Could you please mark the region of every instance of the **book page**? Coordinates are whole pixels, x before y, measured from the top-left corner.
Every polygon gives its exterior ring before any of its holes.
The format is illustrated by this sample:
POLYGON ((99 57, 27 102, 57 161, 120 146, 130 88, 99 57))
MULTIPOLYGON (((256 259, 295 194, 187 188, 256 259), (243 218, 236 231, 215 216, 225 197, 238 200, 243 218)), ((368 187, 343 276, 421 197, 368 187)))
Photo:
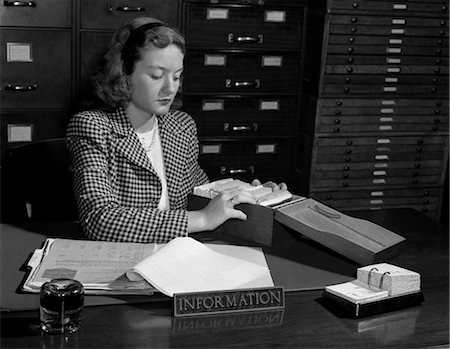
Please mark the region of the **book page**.
MULTIPOLYGON (((237 289, 253 280, 257 280, 270 273, 269 268, 242 259, 229 256, 214 251, 203 244, 189 237, 183 237, 174 239, 150 256, 135 266, 132 270, 140 275, 161 292, 169 296, 178 293, 237 289)), ((137 276, 127 272, 128 277, 133 280, 137 276)))

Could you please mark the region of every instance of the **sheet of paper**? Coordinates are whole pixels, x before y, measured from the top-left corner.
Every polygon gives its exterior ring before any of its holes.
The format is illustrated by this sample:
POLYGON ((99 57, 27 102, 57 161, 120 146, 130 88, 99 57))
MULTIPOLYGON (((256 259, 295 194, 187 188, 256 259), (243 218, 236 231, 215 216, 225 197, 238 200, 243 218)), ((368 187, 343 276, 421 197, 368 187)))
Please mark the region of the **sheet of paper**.
MULTIPOLYGON (((176 238, 171 241, 163 248, 157 251, 150 257, 137 264, 133 269, 143 277, 157 289, 168 296, 172 296, 176 293, 197 292, 205 291, 237 289, 253 280, 257 280, 270 273, 268 268, 245 260, 215 252, 203 244, 191 238, 176 238)), ((130 278, 134 278, 133 273, 126 273, 130 278)))

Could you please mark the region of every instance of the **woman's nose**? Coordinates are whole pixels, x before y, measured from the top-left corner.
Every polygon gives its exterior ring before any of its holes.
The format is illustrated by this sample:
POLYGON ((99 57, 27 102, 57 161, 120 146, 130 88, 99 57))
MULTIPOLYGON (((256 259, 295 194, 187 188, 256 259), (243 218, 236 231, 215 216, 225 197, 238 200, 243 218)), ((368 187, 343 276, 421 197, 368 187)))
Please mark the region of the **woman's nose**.
POLYGON ((168 93, 175 93, 176 91, 176 83, 172 78, 168 77, 169 78, 166 78, 163 86, 163 90, 168 93))

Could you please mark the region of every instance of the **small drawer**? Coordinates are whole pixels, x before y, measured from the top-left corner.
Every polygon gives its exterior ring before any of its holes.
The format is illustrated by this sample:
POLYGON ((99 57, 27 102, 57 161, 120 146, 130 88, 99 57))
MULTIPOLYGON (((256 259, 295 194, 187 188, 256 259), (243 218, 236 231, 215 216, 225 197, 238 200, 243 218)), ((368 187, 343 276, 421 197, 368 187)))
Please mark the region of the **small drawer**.
POLYGON ((352 0, 333 0, 330 7, 332 11, 335 10, 344 10, 356 12, 362 11, 379 12, 385 12, 402 14, 418 12, 419 13, 427 12, 432 14, 445 16, 448 12, 448 3, 432 2, 417 2, 404 0, 396 1, 392 1, 352 0))
POLYGON ((424 47, 442 48, 444 52, 446 47, 448 49, 448 36, 442 37, 395 37, 381 36, 359 35, 346 35, 330 34, 328 44, 348 45, 356 46, 363 45, 371 45, 375 46, 382 45, 386 48, 387 47, 399 48, 401 53, 402 48, 410 46, 415 48, 415 51, 419 52, 424 47))
POLYGON ((1 124, 1 132, 0 136, 1 142, 1 158, 4 159, 7 149, 27 143, 50 138, 64 138, 68 122, 71 116, 66 111, 52 111, 47 110, 43 111, 2 111, 1 124))
POLYGON ((295 130, 295 118, 297 107, 297 101, 296 97, 264 97, 242 96, 224 97, 223 95, 215 96, 200 96, 184 95, 183 105, 182 109, 194 117, 197 124, 199 136, 217 137, 280 136, 294 136, 295 130))
POLYGON ((448 57, 448 49, 443 46, 444 42, 443 40, 441 45, 439 40, 434 40, 432 46, 426 45, 421 47, 413 46, 402 46, 394 43, 390 44, 388 40, 374 44, 368 42, 366 45, 361 45, 350 42, 349 38, 344 38, 335 44, 330 43, 327 48, 327 54, 358 54, 365 55, 363 54, 372 55, 406 55, 431 56, 448 57))
POLYGON ((2 26, 44 27, 70 28, 72 25, 72 0, 33 0, 29 1, 21 0, 3 0, 0 4, 0 22, 2 26))
POLYGON ((330 15, 330 24, 362 25, 386 27, 420 27, 431 28, 429 27, 448 28, 448 20, 441 18, 432 18, 398 15, 394 13, 383 16, 372 16, 369 14, 365 15, 355 14, 350 15, 348 14, 330 15))
POLYGON ((186 35, 188 46, 195 47, 202 47, 245 48, 300 50, 302 46, 304 11, 302 7, 289 8, 275 7, 247 6, 206 5, 194 4, 188 4, 187 11, 188 24, 186 30, 186 35))
POLYGON ((81 14, 81 29, 104 29, 115 30, 124 23, 129 21, 134 18, 144 16, 157 18, 173 26, 177 26, 177 19, 174 14, 178 4, 177 0, 167 0, 163 1, 153 0, 132 0, 120 1, 98 0, 94 1, 90 0, 80 0, 81 14))
POLYGON ((199 163, 208 175, 211 180, 219 178, 233 177, 246 180, 259 179, 263 181, 271 180, 276 181, 285 181, 291 173, 293 164, 292 154, 293 144, 293 139, 286 139, 269 138, 265 139, 254 139, 238 140, 234 139, 201 140, 199 145, 200 149, 199 163))
POLYGON ((71 102, 71 32, 67 31, 2 29, 0 43, 2 48, 0 53, 1 91, 2 108, 28 109, 33 108, 66 108, 70 106, 71 102))
POLYGON ((284 54, 264 54, 217 52, 211 53, 191 53, 186 54, 186 69, 184 73, 185 77, 183 84, 186 91, 193 92, 217 92, 234 93, 257 92, 284 93, 290 93, 296 90, 298 84, 300 64, 300 57, 296 55, 284 54))

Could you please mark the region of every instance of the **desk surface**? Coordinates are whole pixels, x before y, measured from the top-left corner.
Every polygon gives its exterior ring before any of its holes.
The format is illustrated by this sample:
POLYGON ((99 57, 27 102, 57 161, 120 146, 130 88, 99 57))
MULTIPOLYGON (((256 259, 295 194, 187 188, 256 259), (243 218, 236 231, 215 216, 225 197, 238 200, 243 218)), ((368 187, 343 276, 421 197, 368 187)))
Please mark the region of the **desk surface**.
MULTIPOLYGON (((318 348, 322 347, 351 348, 402 348, 448 347, 449 339, 449 228, 432 221, 411 209, 398 210, 350 212, 353 216, 368 219, 404 236, 407 240, 404 252, 390 262, 421 273, 425 302, 420 306, 356 320, 339 317, 321 304, 321 290, 316 290, 287 293, 284 311, 244 313, 211 317, 201 317, 176 319, 171 316, 171 302, 128 303, 86 307, 83 311, 83 326, 77 333, 69 335, 42 335, 37 327, 38 314, 37 310, 8 312, 1 312, 1 348, 133 348, 178 347, 207 348, 230 347, 240 348, 247 347, 318 348)), ((54 232, 50 231, 43 225, 36 225, 36 229, 47 236, 55 236, 54 232)), ((64 223, 57 227, 60 233, 64 223)), ((21 246, 10 246, 17 249, 21 246)), ((2 269, 5 262, 2 258, 2 269)))

